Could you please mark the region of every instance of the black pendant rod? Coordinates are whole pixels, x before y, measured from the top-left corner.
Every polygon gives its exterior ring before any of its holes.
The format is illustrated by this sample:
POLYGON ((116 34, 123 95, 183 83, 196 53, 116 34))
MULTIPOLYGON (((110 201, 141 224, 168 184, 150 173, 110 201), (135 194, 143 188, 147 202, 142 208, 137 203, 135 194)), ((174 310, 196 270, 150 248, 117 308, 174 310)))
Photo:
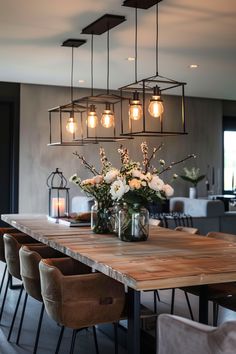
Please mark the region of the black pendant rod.
POLYGON ((110 72, 110 27, 108 22, 107 27, 107 93, 109 96, 109 90, 110 92, 109 88, 110 72))
POLYGON ((95 95, 94 94, 94 35, 92 32, 91 37, 91 96, 95 95))
POLYGON ((159 68, 158 60, 158 56, 159 44, 158 45, 159 41, 159 30, 158 15, 158 2, 156 5, 156 76, 158 76, 159 68))
POLYGON ((71 91, 70 89, 71 93, 71 102, 73 102, 73 80, 74 64, 74 46, 70 47, 72 48, 71 59, 71 91))
POLYGON ((137 80, 138 64, 138 48, 137 50, 138 42, 138 10, 136 6, 135 11, 135 81, 137 84, 137 80))

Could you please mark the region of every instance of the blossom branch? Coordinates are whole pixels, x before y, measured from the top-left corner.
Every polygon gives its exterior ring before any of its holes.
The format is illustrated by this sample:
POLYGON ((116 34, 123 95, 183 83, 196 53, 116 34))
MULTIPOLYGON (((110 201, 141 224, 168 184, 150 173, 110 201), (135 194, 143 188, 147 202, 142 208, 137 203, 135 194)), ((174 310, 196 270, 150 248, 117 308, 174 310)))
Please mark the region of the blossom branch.
POLYGON ((160 172, 159 175, 168 170, 172 169, 172 167, 178 164, 182 163, 191 158, 196 158, 196 155, 192 154, 190 155, 189 155, 183 159, 180 160, 176 162, 173 162, 167 167, 160 172))
POLYGON ((97 175, 99 175, 99 173, 94 166, 89 164, 85 159, 84 156, 80 155, 78 152, 74 152, 73 154, 78 157, 81 161, 81 162, 84 166, 86 168, 96 176, 97 175))

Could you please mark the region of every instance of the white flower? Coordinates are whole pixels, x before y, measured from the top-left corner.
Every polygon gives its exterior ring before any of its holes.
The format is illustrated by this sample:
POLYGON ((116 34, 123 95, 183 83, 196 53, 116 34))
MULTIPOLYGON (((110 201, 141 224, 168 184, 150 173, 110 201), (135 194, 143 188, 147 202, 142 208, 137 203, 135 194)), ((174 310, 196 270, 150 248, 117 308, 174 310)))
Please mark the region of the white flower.
POLYGON ((150 188, 156 191, 161 191, 163 189, 164 183, 162 179, 161 179, 157 176, 153 176, 151 180, 151 181, 148 182, 148 184, 149 188, 150 188))
POLYGON ((140 178, 143 180, 147 181, 147 182, 151 181, 153 177, 151 173, 149 172, 145 174, 142 174, 140 178))
POLYGON ((115 181, 115 180, 119 173, 119 170, 115 169, 111 169, 111 170, 107 172, 104 178, 104 181, 108 184, 109 184, 115 181))
POLYGON ((125 181, 119 180, 115 180, 111 185, 110 191, 113 200, 120 200, 123 196, 124 194, 128 192, 130 188, 129 187, 126 183, 125 181))
POLYGON ((130 172, 132 173, 132 177, 136 178, 140 178, 141 180, 142 172, 140 170, 134 169, 130 172))
POLYGON ((174 190, 169 184, 165 184, 162 188, 162 189, 164 192, 166 196, 166 197, 170 197, 174 194, 174 190))

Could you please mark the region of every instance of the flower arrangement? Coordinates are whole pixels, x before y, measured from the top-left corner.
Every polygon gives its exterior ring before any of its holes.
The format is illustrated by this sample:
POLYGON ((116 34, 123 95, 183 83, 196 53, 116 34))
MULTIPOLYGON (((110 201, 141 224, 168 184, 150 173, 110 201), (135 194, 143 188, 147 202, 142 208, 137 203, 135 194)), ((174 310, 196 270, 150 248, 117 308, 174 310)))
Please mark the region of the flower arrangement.
POLYGON ((189 169, 186 167, 183 168, 185 175, 182 175, 180 176, 182 179, 191 183, 196 187, 199 182, 205 178, 205 175, 200 175, 200 169, 198 168, 193 167, 189 169))
MULTIPOLYGON (((74 155, 78 157, 83 165, 93 174, 93 177, 82 181, 75 173, 69 180, 77 185, 87 194, 93 197, 106 207, 110 207, 114 202, 119 201, 130 203, 139 203, 146 206, 148 203, 163 200, 173 195, 174 190, 170 184, 165 183, 160 176, 165 172, 171 169, 175 165, 185 161, 196 156, 192 154, 177 162, 173 162, 167 166, 163 159, 159 159, 158 168, 151 165, 158 152, 163 148, 163 143, 153 149, 150 155, 147 143, 143 142, 141 145, 141 150, 143 157, 142 163, 131 160, 128 149, 121 145, 117 152, 120 154, 121 165, 120 169, 114 168, 106 156, 104 148, 100 147, 100 157, 102 168, 100 172, 96 170, 94 166, 88 163, 83 156, 75 152, 74 155)), ((174 179, 177 176, 173 175, 174 179)))

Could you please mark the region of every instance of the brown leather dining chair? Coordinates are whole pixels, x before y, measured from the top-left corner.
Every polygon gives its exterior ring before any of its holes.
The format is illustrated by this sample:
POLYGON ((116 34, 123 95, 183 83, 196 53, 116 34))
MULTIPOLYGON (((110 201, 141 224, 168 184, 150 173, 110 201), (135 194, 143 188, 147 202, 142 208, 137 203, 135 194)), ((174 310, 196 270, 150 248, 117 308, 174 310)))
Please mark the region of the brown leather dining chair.
MULTIPOLYGON (((35 243, 40 244, 35 240, 31 237, 25 234, 19 233, 11 234, 5 233, 3 236, 5 257, 8 271, 11 276, 21 281, 20 269, 19 250, 23 244, 31 244, 35 243)), ((15 321, 22 294, 23 290, 23 283, 20 287, 20 290, 12 320, 7 340, 10 340, 11 335, 12 331, 15 321)), ((9 283, 7 284, 6 291, 7 292, 9 283)))
MULTIPOLYGON (((74 350, 76 335, 79 330, 92 326, 94 335, 96 351, 98 354, 98 348, 96 334, 95 325, 103 323, 112 323, 116 322, 120 319, 125 303, 125 292, 124 285, 103 274, 97 272, 89 274, 85 274, 81 275, 74 271, 73 266, 74 259, 62 258, 60 259, 47 259, 41 260, 39 266, 43 301, 45 305, 45 309, 49 316, 62 326, 62 330, 59 339, 56 352, 58 354, 63 333, 64 327, 68 327, 73 329, 72 341, 71 342, 70 354, 72 354, 74 350)), ((115 348, 117 354, 117 345, 115 348)))
MULTIPOLYGON (((42 304, 37 329, 34 347, 33 354, 37 352, 38 345, 41 327, 44 311, 44 306, 42 297, 41 292, 40 277, 39 270, 39 262, 44 258, 56 258, 65 257, 65 255, 46 245, 38 245, 33 244, 31 245, 26 245, 21 247, 19 252, 20 264, 20 272, 22 280, 26 293, 26 302, 29 294, 33 298, 38 301, 42 304)), ((91 272, 92 269, 81 263, 77 262, 77 271, 82 274, 91 272)), ((25 305, 21 317, 16 343, 18 344, 24 317, 25 309, 25 305)))
MULTIPOLYGON (((8 227, 3 227, 5 228, 0 228, 0 261, 4 263, 5 263, 4 269, 1 281, 0 288, 0 294, 1 294, 6 276, 7 274, 7 268, 5 256, 4 246, 3 235, 6 233, 11 233, 9 234, 15 233, 19 233, 19 231, 17 229, 8 227)), ((8 274, 8 277, 10 277, 10 282, 11 284, 11 275, 8 274)), ((12 284, 9 285, 11 285, 12 288, 12 284)), ((1 321, 1 316, 0 319, 1 321)))

